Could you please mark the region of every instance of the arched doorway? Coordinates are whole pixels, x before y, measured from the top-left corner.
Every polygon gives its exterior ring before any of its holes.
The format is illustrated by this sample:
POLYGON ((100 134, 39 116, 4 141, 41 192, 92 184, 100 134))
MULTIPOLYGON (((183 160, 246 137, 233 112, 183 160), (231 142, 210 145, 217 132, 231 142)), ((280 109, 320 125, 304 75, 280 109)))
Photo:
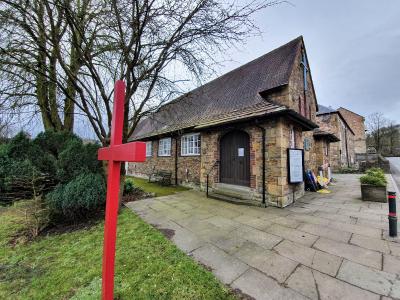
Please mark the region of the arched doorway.
POLYGON ((227 133, 220 139, 220 182, 224 183, 247 186, 250 186, 250 140, 249 135, 245 132, 236 130, 227 133))

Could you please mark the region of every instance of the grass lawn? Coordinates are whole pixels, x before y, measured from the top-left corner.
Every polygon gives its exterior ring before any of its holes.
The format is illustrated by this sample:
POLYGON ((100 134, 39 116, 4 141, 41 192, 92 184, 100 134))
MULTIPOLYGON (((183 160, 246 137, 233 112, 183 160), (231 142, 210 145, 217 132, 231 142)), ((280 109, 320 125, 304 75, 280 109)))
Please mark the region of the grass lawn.
POLYGON ((155 193, 157 197, 160 196, 164 196, 172 194, 177 192, 182 191, 188 190, 188 188, 180 186, 162 186, 156 183, 150 182, 146 179, 129 176, 126 177, 132 179, 135 185, 141 188, 146 192, 151 193, 155 193))
MULTIPOLYGON (((26 201, 7 208, 0 208, 0 299, 100 299, 101 283, 101 266, 103 231, 103 222, 88 228, 62 234, 40 237, 32 242, 12 246, 9 242, 14 234, 22 229, 20 221, 23 216, 19 208, 30 203, 26 201)), ((115 298, 120 299, 231 299, 235 298, 212 274, 200 266, 178 249, 159 232, 144 222, 132 212, 125 208, 119 216, 116 264, 116 275, 115 298)))

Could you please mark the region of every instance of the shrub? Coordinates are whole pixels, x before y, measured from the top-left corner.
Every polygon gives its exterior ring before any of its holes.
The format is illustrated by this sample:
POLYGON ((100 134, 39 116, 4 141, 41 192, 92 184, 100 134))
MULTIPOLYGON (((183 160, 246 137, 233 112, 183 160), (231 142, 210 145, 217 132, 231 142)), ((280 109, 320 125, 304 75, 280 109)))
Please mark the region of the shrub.
POLYGON ((61 183, 65 183, 75 178, 80 174, 85 173, 102 173, 102 167, 101 163, 97 158, 97 152, 100 146, 95 144, 90 144, 84 145, 80 139, 74 139, 65 145, 66 146, 64 150, 60 152, 58 161, 57 162, 57 178, 61 183))
POLYGON ((44 202, 41 197, 34 197, 30 202, 29 200, 29 205, 24 206, 23 210, 24 219, 21 219, 24 230, 25 235, 30 239, 37 237, 49 224, 49 210, 47 206, 44 202))
POLYGON ((379 168, 371 168, 366 171, 366 175, 362 176, 360 179, 361 183, 364 184, 368 184, 376 186, 385 186, 387 185, 387 181, 383 170, 379 168))
POLYGON ((359 169, 348 167, 343 167, 345 168, 341 168, 339 171, 340 174, 355 174, 360 173, 359 169))
POLYGON ((47 194, 46 200, 49 206, 52 221, 59 221, 60 219, 67 222, 76 222, 82 219, 86 219, 104 208, 106 191, 104 178, 101 174, 85 173, 87 174, 82 174, 66 184, 60 184, 51 192, 47 194))
POLYGON ((80 141, 79 137, 71 133, 62 131, 63 132, 55 132, 50 130, 49 131, 42 132, 37 135, 33 142, 36 145, 44 151, 49 153, 57 159, 59 155, 66 147, 70 142, 76 140, 80 141))
POLYGON ((129 178, 125 180, 124 187, 123 195, 135 195, 144 193, 144 192, 140 187, 136 187, 132 179, 129 178))

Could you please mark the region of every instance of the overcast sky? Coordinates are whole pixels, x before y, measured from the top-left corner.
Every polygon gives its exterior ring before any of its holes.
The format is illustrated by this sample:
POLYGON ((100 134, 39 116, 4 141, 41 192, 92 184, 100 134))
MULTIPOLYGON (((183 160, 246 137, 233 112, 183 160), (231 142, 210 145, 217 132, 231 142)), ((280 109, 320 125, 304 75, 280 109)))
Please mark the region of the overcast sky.
MULTIPOLYGON (((318 103, 336 108, 342 106, 365 116, 375 112, 382 112, 388 118, 400 124, 400 0, 383 0, 379 1, 365 0, 337 0, 333 1, 321 0, 290 0, 290 4, 284 3, 264 10, 256 15, 256 22, 262 32, 261 36, 250 38, 246 44, 230 51, 225 57, 230 57, 232 61, 227 62, 218 69, 219 76, 266 53, 303 34, 318 100, 318 103)), ((87 122, 77 117, 75 129, 78 134, 85 137, 95 137, 87 122)), ((36 133, 42 130, 42 126, 36 123, 29 131, 36 133)))
POLYGON ((265 10, 259 13, 255 19, 262 32, 262 36, 249 39, 247 45, 231 51, 232 62, 225 63, 221 70, 221 74, 241 65, 299 36, 303 35, 319 104, 329 105, 335 108, 343 106, 365 116, 377 111, 381 111, 389 118, 400 123, 400 0, 384 0, 380 1, 364 0, 353 1, 339 0, 334 1, 312 0, 290 0, 291 5, 285 3, 265 10))

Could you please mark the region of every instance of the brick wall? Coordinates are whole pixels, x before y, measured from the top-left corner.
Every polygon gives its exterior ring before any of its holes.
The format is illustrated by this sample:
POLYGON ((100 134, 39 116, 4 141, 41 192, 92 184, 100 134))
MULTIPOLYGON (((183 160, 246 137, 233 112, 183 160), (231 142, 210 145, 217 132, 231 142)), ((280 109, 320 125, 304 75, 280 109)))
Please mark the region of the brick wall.
POLYGON ((342 115, 351 128, 354 132, 355 136, 354 137, 354 147, 355 153, 366 153, 366 141, 364 117, 363 117, 344 108, 339 108, 338 110, 342 115))
POLYGON ((332 133, 338 137, 341 141, 330 144, 330 163, 333 171, 337 171, 344 167, 350 166, 354 166, 355 162, 355 157, 354 136, 336 112, 331 114, 326 114, 317 116, 317 123, 322 131, 323 130, 332 133), (346 147, 346 140, 347 142, 347 150, 346 147))
POLYGON ((152 157, 146 157, 146 162, 142 163, 129 163, 128 168, 128 173, 136 176, 147 177, 154 170, 164 170, 172 172, 172 182, 175 183, 175 164, 176 142, 178 139, 178 155, 177 159, 178 171, 178 184, 188 185, 199 184, 200 180, 200 168, 201 156, 181 156, 181 141, 180 137, 173 137, 171 140, 171 156, 163 157, 158 156, 158 139, 152 141, 152 157))

